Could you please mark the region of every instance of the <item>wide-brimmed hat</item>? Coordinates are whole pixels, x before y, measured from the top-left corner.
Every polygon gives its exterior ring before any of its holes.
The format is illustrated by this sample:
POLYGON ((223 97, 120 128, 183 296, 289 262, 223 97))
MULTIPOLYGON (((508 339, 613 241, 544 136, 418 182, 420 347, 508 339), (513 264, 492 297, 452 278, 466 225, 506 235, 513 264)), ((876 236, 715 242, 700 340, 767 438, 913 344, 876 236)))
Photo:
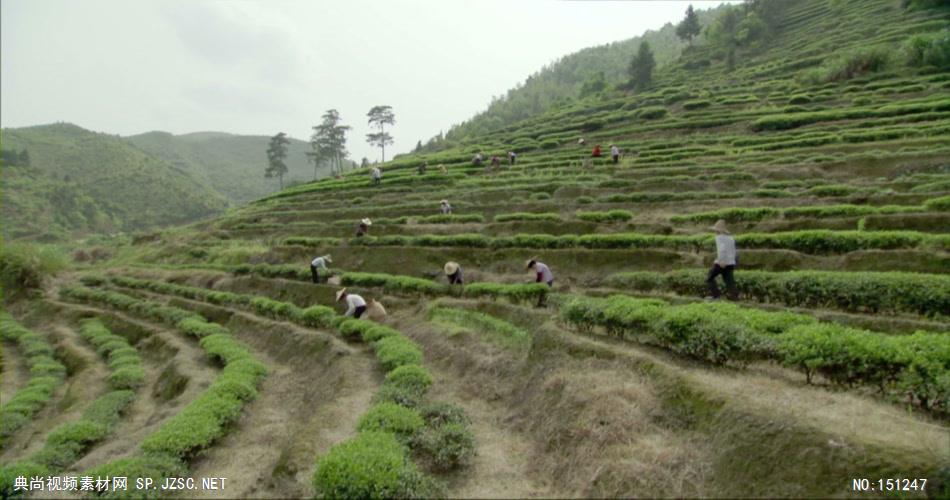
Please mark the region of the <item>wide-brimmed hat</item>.
POLYGON ((448 204, 448 200, 444 199, 443 198, 440 202, 440 204, 448 204))
POLYGON ((372 221, 368 218, 363 218, 361 221, 361 223, 368 226, 372 225, 372 221))
POLYGON ((323 258, 326 262, 331 263, 333 262, 331 257, 328 253, 327 255, 324 255, 323 258))
POLYGON ((336 292, 336 300, 337 302, 341 300, 341 299, 346 293, 346 288, 343 288, 336 292))
POLYGON ((455 262, 449 261, 451 262, 447 262, 444 266, 444 271, 446 275, 452 275, 456 273, 459 267, 459 264, 455 262))
POLYGON ((530 268, 537 262, 536 259, 532 258, 533 259, 528 259, 526 262, 526 269, 529 268, 530 268))
POLYGON ((719 219, 714 225, 709 228, 717 233, 730 234, 726 227, 726 223, 724 219, 719 219))

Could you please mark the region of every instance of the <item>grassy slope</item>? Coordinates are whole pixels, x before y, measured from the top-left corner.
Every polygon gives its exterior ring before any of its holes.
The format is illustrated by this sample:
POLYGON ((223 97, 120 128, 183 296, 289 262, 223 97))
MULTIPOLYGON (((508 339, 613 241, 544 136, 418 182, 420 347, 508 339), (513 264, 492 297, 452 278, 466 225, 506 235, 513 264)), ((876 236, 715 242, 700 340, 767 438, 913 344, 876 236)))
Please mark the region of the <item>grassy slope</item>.
MULTIPOLYGON (((125 138, 133 145, 174 165, 181 167, 195 177, 203 180, 235 204, 243 204, 266 195, 277 189, 277 179, 265 179, 263 175, 269 138, 264 136, 243 136, 214 132, 174 135, 164 132, 150 132, 125 138)), ((287 161, 289 172, 284 181, 285 185, 292 182, 308 181, 314 178, 314 168, 306 159, 305 152, 309 151, 309 143, 291 138, 287 161)), ((322 168, 317 172, 320 177, 328 175, 327 168, 322 168)))
POLYGON ((27 148, 32 162, 29 167, 17 166, 4 168, 4 231, 6 235, 46 238, 63 235, 73 229, 79 232, 140 229, 183 223, 223 211, 229 203, 210 188, 176 167, 132 147, 117 137, 89 131, 69 123, 3 130, 4 148, 18 150, 27 148))

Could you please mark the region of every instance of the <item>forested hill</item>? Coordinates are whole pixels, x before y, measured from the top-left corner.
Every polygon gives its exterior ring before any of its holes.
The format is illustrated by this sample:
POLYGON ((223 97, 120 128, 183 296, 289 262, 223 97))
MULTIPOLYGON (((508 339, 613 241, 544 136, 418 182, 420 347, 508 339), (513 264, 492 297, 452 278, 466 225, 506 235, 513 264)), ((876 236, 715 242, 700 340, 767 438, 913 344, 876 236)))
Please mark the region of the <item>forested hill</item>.
MULTIPOLYGON (((185 223, 222 212, 230 206, 240 205, 278 190, 278 180, 264 177, 268 137, 209 132, 175 135, 164 132, 153 132, 127 137, 92 132, 72 124, 59 123, 50 125, 3 129, 3 198, 4 237, 46 241, 65 240, 84 234, 126 232, 185 223)), ((328 170, 323 166, 316 170, 306 159, 309 143, 291 138, 286 161, 289 171, 284 180, 285 185, 326 177, 328 170)))
MULTIPOLYGON (((227 134, 218 132, 202 132, 179 135, 156 131, 128 137, 128 141, 135 146, 180 168, 211 187, 235 204, 243 204, 264 196, 277 189, 277 179, 264 179, 263 174, 269 137, 227 134)), ((311 150, 308 142, 290 138, 286 163, 289 171, 284 180, 285 184, 312 180, 316 177, 328 176, 328 168, 322 165, 315 173, 313 165, 307 161, 306 152, 311 150)))
POLYGON ((222 212, 230 203, 212 188, 182 170, 136 148, 117 136, 92 132, 71 124, 57 124, 3 130, 3 148, 5 153, 16 152, 21 158, 15 161, 5 158, 3 169, 3 233, 6 238, 30 238, 50 241, 68 238, 76 234, 127 231, 183 223, 222 212))
MULTIPOLYGON (((528 77, 525 82, 508 91, 506 95, 493 100, 486 110, 461 124, 453 126, 446 134, 444 140, 456 141, 498 129, 517 121, 543 113, 556 104, 565 104, 602 89, 624 83, 627 79, 628 65, 643 41, 647 42, 653 50, 658 68, 660 68, 676 60, 690 44, 676 36, 676 27, 669 23, 657 30, 649 30, 640 36, 599 46, 587 48, 565 56, 528 77)), ((700 26, 706 27, 723 7, 696 11, 700 26)), ((430 141, 428 149, 435 149, 437 141, 430 141)), ((692 42, 698 45, 705 43, 702 38, 692 42)), ((684 12, 688 4, 683 2, 684 12)))

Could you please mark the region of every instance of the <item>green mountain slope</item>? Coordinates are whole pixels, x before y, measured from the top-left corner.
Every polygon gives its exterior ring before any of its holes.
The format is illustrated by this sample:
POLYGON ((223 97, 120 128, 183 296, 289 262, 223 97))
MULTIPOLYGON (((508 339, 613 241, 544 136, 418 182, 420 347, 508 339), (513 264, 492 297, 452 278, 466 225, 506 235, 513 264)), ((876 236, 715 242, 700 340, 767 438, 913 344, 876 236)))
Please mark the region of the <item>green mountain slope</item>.
POLYGON ((127 142, 115 136, 92 132, 70 124, 56 124, 34 127, 4 129, 2 135, 4 150, 29 151, 29 165, 3 166, 3 232, 6 237, 27 237, 48 240, 68 237, 70 233, 129 231, 184 223, 221 212, 228 206, 228 201, 199 179, 194 178, 184 170, 130 146, 127 142))
MULTIPOLYGON (((637 52, 642 41, 648 42, 654 53, 657 65, 661 68, 676 60, 688 44, 676 36, 674 24, 668 24, 657 30, 650 30, 639 36, 605 45, 587 48, 563 57, 528 77, 523 84, 508 91, 506 95, 491 102, 487 109, 461 124, 453 126, 445 135, 445 140, 450 143, 493 131, 517 121, 541 114, 557 104, 564 104, 577 99, 583 83, 599 73, 603 74, 605 82, 610 86, 624 83, 628 78, 627 70, 631 59, 637 52)), ((721 8, 696 11, 702 26, 707 26, 721 8)), ((697 45, 703 45, 702 39, 693 41, 697 45)))
MULTIPOLYGON (((235 204, 244 204, 271 193, 277 189, 277 179, 264 179, 263 174, 269 137, 237 135, 215 132, 202 132, 179 135, 173 135, 166 132, 151 132, 125 138, 129 143, 188 172, 216 190, 235 204)), ((284 178, 284 184, 314 180, 314 166, 306 160, 305 153, 311 150, 307 142, 290 138, 286 162, 290 173, 284 178)), ((322 165, 316 172, 316 178, 327 176, 330 170, 322 165)))

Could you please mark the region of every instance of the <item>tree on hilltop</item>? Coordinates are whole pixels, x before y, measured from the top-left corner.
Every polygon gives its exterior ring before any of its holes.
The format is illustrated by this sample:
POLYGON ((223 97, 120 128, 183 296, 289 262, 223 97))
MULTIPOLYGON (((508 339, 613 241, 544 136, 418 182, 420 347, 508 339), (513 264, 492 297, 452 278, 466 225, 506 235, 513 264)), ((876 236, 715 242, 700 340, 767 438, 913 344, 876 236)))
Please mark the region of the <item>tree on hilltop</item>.
POLYGON ((311 147, 313 151, 307 154, 315 161, 315 169, 318 161, 329 161, 331 165, 331 174, 342 173, 344 160, 349 152, 345 149, 346 139, 346 132, 350 130, 350 126, 341 125, 341 119, 337 110, 331 108, 323 115, 321 124, 313 127, 314 132, 311 138, 311 147))
POLYGON ((276 176, 279 180, 280 189, 283 190, 283 176, 288 173, 288 168, 284 161, 287 155, 287 147, 290 142, 285 133, 281 132, 271 138, 267 151, 268 163, 265 173, 265 178, 271 178, 276 176))
POLYGON ((630 77, 630 86, 637 89, 643 89, 649 86, 652 80, 652 72, 656 65, 653 53, 648 42, 644 41, 640 45, 637 53, 632 59, 628 68, 628 73, 630 77))
POLYGON ((701 28, 698 17, 694 11, 693 6, 690 4, 687 9, 684 18, 676 27, 676 34, 680 39, 687 40, 691 47, 693 38, 700 34, 701 28))
POLYGON ((381 151, 382 161, 385 162, 385 146, 393 144, 393 139, 391 135, 384 130, 384 125, 394 125, 395 119, 391 106, 385 105, 379 105, 371 108, 367 115, 369 117, 368 124, 378 126, 380 132, 367 134, 367 142, 372 145, 380 147, 381 151))

